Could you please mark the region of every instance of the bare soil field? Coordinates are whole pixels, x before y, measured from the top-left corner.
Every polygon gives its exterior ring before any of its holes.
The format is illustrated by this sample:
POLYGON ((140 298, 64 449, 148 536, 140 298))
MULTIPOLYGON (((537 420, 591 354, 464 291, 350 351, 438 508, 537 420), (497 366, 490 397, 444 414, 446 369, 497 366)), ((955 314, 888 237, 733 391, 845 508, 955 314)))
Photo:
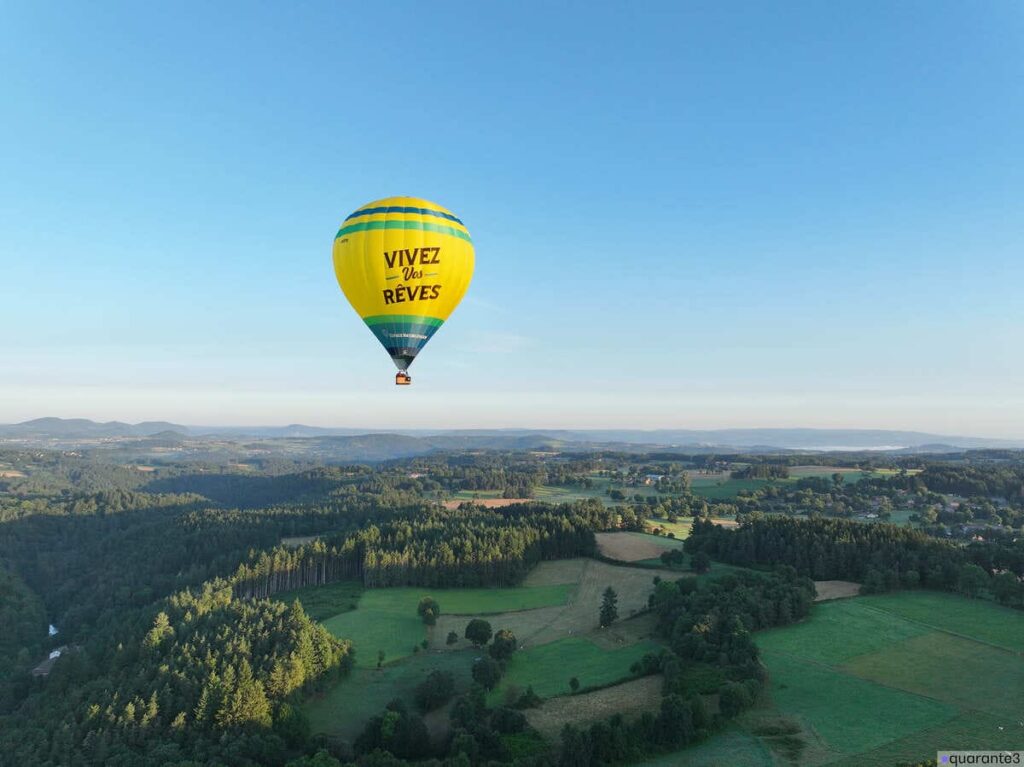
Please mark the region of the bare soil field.
POLYGON ((628 716, 656 710, 661 704, 662 675, 653 675, 634 680, 593 692, 576 695, 562 696, 547 700, 541 708, 524 711, 530 724, 548 740, 555 741, 559 738, 562 729, 566 724, 585 725, 604 719, 616 713, 621 713, 628 716))
POLYGON ((860 588, 861 584, 854 582, 835 580, 830 581, 815 581, 816 593, 815 602, 859 596, 860 588))
POLYGON ((0 469, 0 478, 20 478, 25 476, 25 474, 19 471, 15 470, 6 470, 0 469))
POLYGON ((525 503, 533 502, 534 499, 524 498, 516 498, 512 499, 461 499, 446 501, 443 503, 444 507, 450 510, 457 509, 461 504, 469 503, 487 508, 499 508, 511 505, 525 503))

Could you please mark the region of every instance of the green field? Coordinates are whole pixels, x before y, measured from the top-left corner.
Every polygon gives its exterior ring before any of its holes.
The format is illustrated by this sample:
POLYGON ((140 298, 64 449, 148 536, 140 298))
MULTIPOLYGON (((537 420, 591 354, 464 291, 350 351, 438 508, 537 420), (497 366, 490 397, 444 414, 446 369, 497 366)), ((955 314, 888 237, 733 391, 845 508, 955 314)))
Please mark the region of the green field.
POLYGON ((1012 717, 1021 712, 1024 705, 1024 662, 1007 651, 941 632, 932 632, 897 644, 884 650, 855 658, 843 665, 844 670, 855 675, 931 698, 947 701, 962 709, 1012 717))
MULTIPOLYGON (((734 498, 742 491, 754 491, 772 482, 779 484, 789 484, 806 477, 818 476, 830 479, 832 474, 837 470, 833 467, 796 467, 790 470, 790 477, 786 479, 771 480, 757 479, 738 479, 714 477, 691 477, 691 486, 694 494, 711 500, 729 500, 734 498)), ((842 471, 844 483, 853 484, 867 477, 882 476, 882 472, 842 471)))
POLYGON ((556 584, 534 587, 455 589, 392 588, 370 589, 363 592, 356 609, 335 615, 321 622, 335 636, 352 640, 355 648, 357 666, 367 668, 376 667, 379 649, 385 652, 385 662, 389 663, 412 654, 415 647, 427 637, 426 628, 416 612, 419 600, 428 594, 437 600, 443 614, 477 615, 517 611, 566 604, 575 584, 556 584))
POLYGON ((742 491, 754 491, 768 484, 769 480, 751 479, 732 479, 702 478, 698 477, 691 480, 692 494, 711 500, 729 500, 734 498, 742 491))
POLYGON ((406 702, 410 709, 414 709, 413 694, 415 688, 433 670, 449 671, 455 676, 458 691, 466 689, 472 681, 470 671, 473 659, 478 653, 468 650, 452 652, 422 652, 402 663, 387 666, 380 670, 363 668, 355 668, 349 676, 322 695, 316 696, 303 705, 313 733, 324 733, 351 740, 360 733, 368 719, 380 713, 391 699, 399 698, 406 702))
POLYGON ((818 663, 837 664, 859 655, 875 652, 908 638, 928 633, 932 630, 906 621, 892 620, 891 616, 879 610, 869 609, 861 598, 828 601, 815 605, 812 619, 791 626, 757 633, 756 643, 763 651, 787 654, 818 663))
POLYGON ((361 668, 373 668, 377 665, 379 651, 384 651, 386 664, 413 654, 415 646, 426 638, 426 628, 416 613, 414 604, 412 611, 405 610, 393 612, 372 608, 362 607, 322 621, 325 628, 337 637, 352 640, 356 665, 361 668))
MULTIPOLYGON (((806 466, 802 467, 791 467, 790 472, 790 478, 795 480, 815 476, 830 479, 837 471, 836 467, 822 466, 806 466)), ((867 477, 879 477, 896 474, 896 470, 859 471, 840 470, 845 484, 853 484, 867 477)))
POLYGON ((933 728, 923 730, 885 745, 879 748, 828 763, 833 767, 890 767, 903 763, 916 763, 924 756, 932 757, 939 748, 955 748, 961 750, 1018 750, 1024 740, 1024 731, 1018 726, 1007 725, 1005 721, 985 714, 974 712, 954 718, 933 728))
POLYGON ((653 518, 648 518, 646 522, 650 529, 660 528, 666 532, 672 532, 677 540, 685 540, 689 535, 692 529, 693 519, 680 519, 675 522, 670 522, 653 518))
POLYGON ((661 646, 648 640, 613 650, 605 650, 587 639, 572 637, 516 652, 508 662, 506 673, 498 687, 489 695, 492 704, 503 700, 502 693, 512 684, 524 690, 531 685, 541 698, 570 694, 569 678, 575 677, 580 681, 580 689, 605 685, 630 677, 630 666, 649 652, 657 652, 661 646))
POLYGON ((953 718, 958 712, 953 706, 853 676, 813 662, 780 653, 766 651, 762 657, 771 674, 770 694, 773 702, 783 712, 804 718, 835 753, 850 754, 870 750, 893 740, 953 718))
POLYGON ((305 612, 316 620, 321 620, 356 608, 365 588, 357 581, 343 581, 325 585, 308 587, 275 594, 273 599, 289 604, 296 599, 300 601, 305 612))
POLYGON ((1019 723, 1024 692, 1024 614, 986 602, 940 593, 915 591, 849 599, 816 605, 809 621, 755 635, 770 676, 769 711, 792 717, 811 730, 807 743, 814 742, 817 756, 807 764, 837 763, 891 765, 900 760, 915 761, 931 756, 939 749, 1018 747, 1024 740, 1024 726, 1019 723))
POLYGON ((594 485, 590 488, 575 486, 539 486, 534 489, 534 499, 551 503, 565 503, 592 498, 596 498, 608 503, 613 503, 605 493, 611 481, 602 478, 592 480, 594 485))
POLYGON ((463 490, 459 491, 452 496, 452 500, 464 500, 487 499, 499 499, 503 498, 503 491, 499 490, 463 490))
POLYGON ((696 746, 638 763, 636 767, 677 767, 682 764, 691 767, 772 767, 776 763, 770 751, 760 739, 736 727, 730 727, 696 746))
POLYGON ((1019 652, 1024 652, 1024 612, 1018 611, 981 600, 971 600, 947 593, 927 591, 914 591, 870 596, 857 600, 865 605, 929 627, 964 636, 1019 652))

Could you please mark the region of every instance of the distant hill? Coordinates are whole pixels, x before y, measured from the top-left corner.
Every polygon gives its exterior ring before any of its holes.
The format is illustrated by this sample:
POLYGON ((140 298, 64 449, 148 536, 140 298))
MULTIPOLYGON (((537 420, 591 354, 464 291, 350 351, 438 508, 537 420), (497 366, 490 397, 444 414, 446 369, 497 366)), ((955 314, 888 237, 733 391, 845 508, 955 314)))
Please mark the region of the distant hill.
POLYGON ((691 452, 849 451, 951 452, 966 449, 1003 448, 1024 448, 1024 440, 993 439, 980 437, 939 435, 912 431, 852 429, 772 428, 704 430, 641 430, 441 429, 383 430, 315 427, 298 424, 266 427, 230 427, 186 426, 164 422, 125 423, 115 422, 99 423, 85 419, 42 418, 17 424, 0 425, 0 438, 29 441, 44 440, 69 442, 107 438, 157 438, 171 443, 184 438, 195 440, 214 438, 230 440, 267 439, 310 440, 315 450, 338 460, 383 460, 418 455, 437 450, 486 449, 509 450, 532 450, 548 448, 567 450, 666 448, 691 452))
POLYGON ((47 417, 10 425, 0 425, 0 437, 14 438, 85 439, 127 437, 148 437, 167 432, 185 435, 189 432, 187 427, 166 422, 145 422, 134 425, 115 421, 100 423, 85 419, 66 419, 47 417))

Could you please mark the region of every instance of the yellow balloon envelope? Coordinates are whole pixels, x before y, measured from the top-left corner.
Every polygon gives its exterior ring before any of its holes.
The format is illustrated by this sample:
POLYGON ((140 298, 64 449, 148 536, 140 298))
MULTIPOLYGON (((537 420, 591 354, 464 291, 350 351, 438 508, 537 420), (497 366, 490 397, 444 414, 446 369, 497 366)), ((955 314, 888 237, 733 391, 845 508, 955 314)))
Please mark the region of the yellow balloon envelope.
POLYGON ((410 197, 393 197, 365 204, 345 219, 334 240, 333 263, 339 284, 349 302, 391 356, 402 376, 420 351, 458 305, 468 288, 474 270, 474 250, 470 236, 462 221, 445 208, 422 199, 410 197))

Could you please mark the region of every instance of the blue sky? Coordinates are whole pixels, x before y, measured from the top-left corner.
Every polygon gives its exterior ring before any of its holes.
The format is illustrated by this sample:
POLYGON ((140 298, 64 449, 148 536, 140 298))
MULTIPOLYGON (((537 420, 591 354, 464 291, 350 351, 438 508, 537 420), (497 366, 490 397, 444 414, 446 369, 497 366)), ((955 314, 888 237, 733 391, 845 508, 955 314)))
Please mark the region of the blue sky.
POLYGON ((809 426, 895 428, 1024 437, 1024 8, 1017 2, 862 2, 798 3, 5 3, 0 37, 0 423, 47 415, 210 424, 309 424, 368 427, 650 427, 809 426), (473 233, 478 269, 466 300, 413 366, 414 387, 395 390, 392 363, 337 290, 329 259, 333 235, 348 212, 373 199, 403 194, 425 197, 455 210, 473 233))

